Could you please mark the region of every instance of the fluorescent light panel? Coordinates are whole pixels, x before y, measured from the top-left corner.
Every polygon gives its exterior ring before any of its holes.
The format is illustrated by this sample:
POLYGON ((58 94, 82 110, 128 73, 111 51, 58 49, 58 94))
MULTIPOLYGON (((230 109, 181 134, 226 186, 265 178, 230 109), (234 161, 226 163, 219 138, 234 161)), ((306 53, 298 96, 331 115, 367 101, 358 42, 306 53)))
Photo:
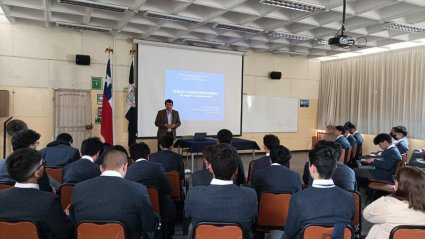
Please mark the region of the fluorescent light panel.
POLYGON ((144 15, 147 17, 159 19, 164 20, 174 21, 178 22, 182 22, 186 23, 195 24, 203 22, 203 20, 185 17, 180 16, 154 12, 147 11, 144 15))
POLYGON ((305 2, 288 0, 260 0, 260 3, 289 9, 307 12, 314 12, 321 11, 325 10, 325 7, 323 6, 305 2))
POLYGON ((312 36, 310 36, 295 34, 283 32, 273 32, 269 34, 275 38, 283 38, 293 40, 297 40, 304 41, 314 39, 314 37, 312 36))
POLYGON ((86 30, 102 32, 109 32, 113 30, 111 28, 107 28, 98 26, 86 25, 77 24, 64 22, 56 22, 56 26, 61 27, 76 29, 81 30, 86 30))
POLYGON ((190 44, 201 44, 213 46, 225 46, 226 44, 222 42, 212 41, 201 40, 195 39, 183 39, 183 42, 190 44))
POLYGON ((99 2, 84 0, 58 0, 59 3, 81 6, 86 7, 94 8, 111 11, 119 12, 123 12, 126 10, 128 10, 128 7, 121 6, 107 3, 99 2))
POLYGON ((260 33, 264 31, 264 30, 258 28, 242 26, 238 25, 227 24, 223 23, 215 23, 212 28, 221 29, 235 31, 247 33, 254 34, 260 33))
POLYGON ((278 50, 276 50, 272 52, 282 54, 297 55, 301 55, 305 56, 309 54, 308 52, 300 52, 288 50, 282 49, 278 50))
POLYGON ((383 27, 387 29, 402 31, 407 32, 413 32, 413 33, 417 32, 421 32, 425 31, 425 27, 412 25, 407 24, 393 23, 389 23, 383 27))

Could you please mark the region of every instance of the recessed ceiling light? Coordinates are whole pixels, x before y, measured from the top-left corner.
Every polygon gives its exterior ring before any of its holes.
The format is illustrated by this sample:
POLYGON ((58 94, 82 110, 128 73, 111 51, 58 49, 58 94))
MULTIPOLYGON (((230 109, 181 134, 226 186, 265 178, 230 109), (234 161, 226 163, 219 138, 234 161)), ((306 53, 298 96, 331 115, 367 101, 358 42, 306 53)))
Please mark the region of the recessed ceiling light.
POLYGON ((56 22, 56 26, 61 27, 76 29, 81 30, 86 30, 102 32, 109 32, 113 30, 111 28, 99 27, 101 26, 85 25, 78 24, 63 22, 56 22))
POLYGON ((312 36, 310 36, 295 34, 283 32, 271 32, 270 35, 275 38, 283 38, 287 39, 296 40, 304 41, 314 39, 314 37, 312 36))
POLYGON ((198 44, 196 45, 202 44, 212 46, 225 46, 226 44, 222 42, 214 41, 201 40, 195 39, 183 39, 183 42, 190 44, 198 44))
POLYGON ((324 6, 300 1, 286 0, 260 0, 260 3, 274 6, 286 8, 294 10, 309 12, 314 12, 326 10, 324 6))
POLYGON ((59 3, 67 4, 72 5, 94 8, 111 11, 120 12, 125 12, 123 11, 130 9, 127 7, 121 6, 113 4, 84 0, 58 0, 59 3))
POLYGON ((278 50, 274 50, 273 53, 283 54, 296 55, 301 55, 305 56, 309 54, 308 52, 303 52, 295 51, 284 49, 280 49, 278 50))
POLYGON ((255 28, 253 27, 236 25, 223 23, 215 23, 212 28, 221 29, 235 31, 247 33, 254 34, 260 33, 264 31, 263 29, 255 28))
POLYGON ((174 21, 178 22, 182 22, 186 23, 195 24, 203 22, 203 21, 204 20, 185 17, 174 15, 162 13, 154 12, 147 11, 144 15, 147 17, 159 19, 164 20, 174 21))
POLYGON ((385 25, 384 28, 394 30, 402 31, 407 32, 411 32, 415 33, 417 32, 421 32, 425 31, 425 27, 412 25, 407 24, 393 23, 389 23, 385 25))

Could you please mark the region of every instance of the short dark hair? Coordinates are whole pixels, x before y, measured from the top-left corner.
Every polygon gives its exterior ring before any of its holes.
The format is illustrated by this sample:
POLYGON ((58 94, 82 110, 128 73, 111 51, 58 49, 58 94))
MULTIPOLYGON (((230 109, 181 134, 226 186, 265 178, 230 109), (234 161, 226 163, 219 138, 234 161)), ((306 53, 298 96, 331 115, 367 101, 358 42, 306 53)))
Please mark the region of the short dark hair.
POLYGON ((408 132, 407 133, 407 128, 404 126, 397 126, 394 128, 394 132, 396 133, 400 133, 404 135, 405 136, 407 136, 408 132))
POLYGON ((209 145, 211 146, 206 146, 203 150, 203 157, 206 161, 210 163, 211 161, 212 156, 214 149, 214 145, 209 145))
POLYGON ((398 186, 396 192, 392 195, 396 198, 403 201, 407 201, 410 206, 408 207, 418 211, 425 212, 425 171, 417 167, 407 166, 402 168, 397 172, 396 177, 398 181, 398 186))
POLYGON ((376 145, 377 145, 382 142, 387 141, 390 145, 392 142, 392 138, 389 134, 385 133, 381 133, 379 134, 373 139, 373 143, 376 145))
POLYGON ((25 129, 27 130, 22 130, 15 133, 13 136, 11 141, 12 145, 13 151, 20 149, 26 148, 35 143, 40 139, 40 134, 30 129, 25 129))
POLYGON ((160 139, 160 145, 164 148, 169 148, 173 145, 174 141, 174 137, 171 135, 168 134, 164 136, 160 139))
POLYGON ((217 139, 219 142, 220 143, 230 144, 232 140, 233 136, 232 132, 230 130, 226 129, 221 129, 217 134, 217 139))
POLYGON ((42 159, 41 155, 37 150, 28 148, 23 148, 15 151, 7 157, 7 169, 9 174, 11 178, 18 182, 24 182, 30 178, 38 166, 40 166, 40 160, 42 159))
POLYGON ((125 165, 128 161, 127 157, 126 157, 125 153, 119 150, 115 150, 111 149, 113 150, 109 150, 105 155, 104 159, 102 163, 102 167, 106 170, 115 170, 119 169, 125 165))
POLYGON ((336 168, 336 163, 338 159, 339 156, 334 148, 328 145, 324 144, 319 144, 314 147, 309 153, 309 159, 310 165, 314 165, 316 167, 320 177, 323 179, 330 179, 332 176, 336 168))
POLYGON ((112 150, 117 150, 122 152, 126 154, 125 155, 127 156, 128 159, 129 156, 128 151, 121 145, 114 145, 109 149, 112 150))
POLYGON ((354 129, 355 131, 356 127, 352 122, 348 121, 343 125, 350 130, 353 129, 354 129))
POLYGON ((103 147, 103 143, 101 141, 99 137, 91 137, 82 141, 81 150, 81 154, 84 155, 94 156, 94 154, 95 156, 98 152, 100 156, 103 147))
POLYGON ((263 137, 263 144, 270 150, 271 150, 275 147, 279 146, 280 145, 280 141, 278 137, 272 134, 268 134, 263 137))
POLYGON ((73 143, 73 139, 71 135, 68 133, 61 133, 57 135, 56 140, 62 141, 65 142, 72 144, 73 143))
POLYGON ((211 165, 214 175, 216 179, 225 180, 231 180, 234 173, 238 167, 238 155, 235 149, 231 146, 227 144, 220 144, 214 146, 212 155, 211 160, 211 165))
POLYGON ((273 163, 277 163, 281 165, 287 165, 292 156, 292 155, 289 149, 284 146, 280 145, 278 145, 271 150, 270 154, 270 158, 272 162, 273 163))
POLYGON ((166 99, 164 104, 167 105, 165 104, 169 103, 173 104, 173 101, 170 99, 166 99))
POLYGON ((332 148, 336 151, 337 155, 341 155, 342 149, 341 145, 340 144, 333 141, 324 140, 320 140, 315 146, 315 147, 317 146, 324 145, 328 146, 332 148))
POLYGON ((147 159, 149 155, 151 152, 149 147, 146 143, 142 142, 138 143, 136 143, 132 145, 131 145, 129 150, 130 152, 130 156, 135 160, 142 158, 147 159))
POLYGON ((345 134, 346 131, 344 126, 338 125, 340 126, 336 126, 335 128, 336 130, 342 132, 340 133, 345 134))

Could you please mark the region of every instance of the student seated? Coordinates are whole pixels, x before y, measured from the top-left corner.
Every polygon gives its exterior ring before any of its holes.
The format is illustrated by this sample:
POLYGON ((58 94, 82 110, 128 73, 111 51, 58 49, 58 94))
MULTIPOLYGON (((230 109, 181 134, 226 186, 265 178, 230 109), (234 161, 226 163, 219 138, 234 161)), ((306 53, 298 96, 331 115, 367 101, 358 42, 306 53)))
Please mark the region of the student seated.
POLYGON ((350 223, 355 211, 352 193, 346 191, 336 186, 331 178, 334 172, 339 155, 337 151, 332 147, 327 144, 319 144, 309 152, 309 170, 313 180, 312 186, 293 195, 290 202, 289 210, 287 220, 285 226, 285 238, 299 238, 301 231, 306 225, 315 223, 322 224, 344 226, 350 223))
POLYGON ((423 148, 421 149, 415 150, 413 151, 410 159, 408 163, 410 166, 414 166, 425 169, 425 148, 423 148))
POLYGON ((414 167, 407 166, 399 170, 396 176, 396 191, 393 195, 381 197, 367 206, 363 211, 363 215, 366 220, 374 224, 366 237, 368 239, 388 239, 391 231, 395 227, 399 225, 425 225, 425 171, 414 167))
POLYGON ((160 139, 160 151, 152 154, 148 157, 151 162, 161 163, 166 172, 167 171, 175 171, 179 172, 180 180, 183 180, 185 176, 184 167, 184 166, 181 155, 172 151, 173 149, 173 144, 174 139, 172 135, 168 134, 167 134, 160 139))
POLYGON ((28 148, 24 148, 14 151, 8 158, 7 166, 10 177, 16 182, 15 187, 10 189, 0 190, 0 218, 5 219, 31 221, 38 223, 41 236, 40 238, 47 239, 64 239, 73 238, 74 228, 71 222, 62 209, 59 198, 55 194, 39 190, 38 182, 44 172, 45 162, 37 150, 28 148))
MULTIPOLYGON (((270 152, 273 148, 278 146, 280 145, 280 141, 278 137, 274 135, 270 134, 263 136, 263 148, 266 154, 266 155, 258 159, 254 160, 253 161, 254 174, 258 170, 270 166, 270 152)), ((289 160, 285 166, 289 169, 289 160)))
POLYGON ((44 148, 40 150, 41 155, 46 162, 46 166, 61 167, 66 165, 79 159, 80 157, 80 153, 78 149, 72 147, 73 139, 71 135, 67 133, 61 133, 57 135, 56 140, 51 142, 44 148))
POLYGON ((210 185, 212 178, 213 178, 211 166, 211 158, 213 151, 213 146, 208 146, 204 148, 203 153, 204 162, 205 168, 201 170, 197 171, 192 174, 192 183, 191 181, 192 186, 206 186, 210 185))
POLYGON ((349 133, 356 139, 357 144, 357 148, 356 157, 358 157, 354 160, 360 160, 362 156, 362 145, 364 140, 362 135, 356 130, 356 126, 352 123, 349 121, 343 125, 349 129, 349 133))
POLYGON ((402 126, 398 126, 394 128, 395 139, 396 137, 395 145, 398 149, 401 155, 402 154, 407 154, 408 150, 408 147, 409 143, 407 137, 406 139, 407 134, 407 130, 406 127, 402 126))
POLYGON ((345 133, 345 127, 343 126, 336 126, 335 134, 336 138, 335 142, 341 145, 341 148, 345 150, 347 152, 350 148, 351 146, 349 142, 344 135, 345 133))

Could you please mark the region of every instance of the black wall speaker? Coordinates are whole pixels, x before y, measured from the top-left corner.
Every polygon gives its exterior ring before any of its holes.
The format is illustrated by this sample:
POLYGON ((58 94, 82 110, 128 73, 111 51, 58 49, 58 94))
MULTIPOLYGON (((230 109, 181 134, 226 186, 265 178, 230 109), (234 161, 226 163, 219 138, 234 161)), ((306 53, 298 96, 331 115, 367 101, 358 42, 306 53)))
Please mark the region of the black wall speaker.
POLYGON ((90 65, 90 56, 88 55, 81 55, 77 54, 76 57, 76 64, 79 65, 90 65))
POLYGON ((282 76, 282 73, 281 72, 273 71, 269 74, 270 79, 276 80, 280 80, 282 76))

